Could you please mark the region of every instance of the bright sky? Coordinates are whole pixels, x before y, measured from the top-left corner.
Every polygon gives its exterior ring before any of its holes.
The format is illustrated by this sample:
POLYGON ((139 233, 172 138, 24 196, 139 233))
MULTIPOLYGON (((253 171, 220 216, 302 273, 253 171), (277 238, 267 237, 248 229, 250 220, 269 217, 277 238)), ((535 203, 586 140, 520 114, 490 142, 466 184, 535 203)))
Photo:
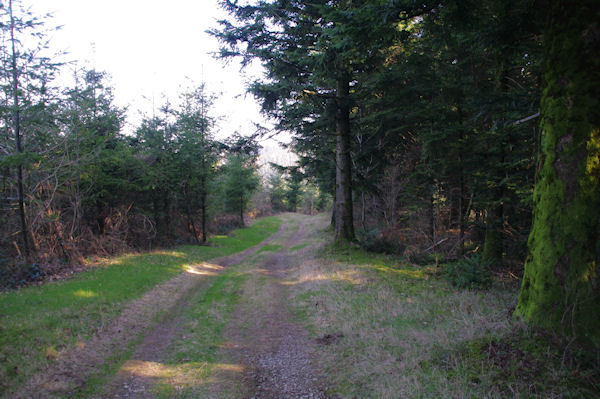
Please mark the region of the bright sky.
POLYGON ((265 123, 260 115, 258 106, 253 97, 245 94, 246 83, 252 75, 259 76, 259 67, 241 73, 238 63, 233 61, 228 65, 212 57, 210 53, 218 49, 218 41, 204 32, 208 29, 217 26, 216 20, 227 16, 219 7, 216 0, 105 0, 101 2, 89 0, 24 0, 24 5, 30 4, 33 14, 51 12, 55 17, 49 21, 52 25, 63 25, 62 29, 52 34, 51 47, 69 51, 68 59, 76 61, 79 66, 94 67, 99 71, 106 71, 111 75, 117 105, 129 107, 127 131, 133 131, 140 120, 140 111, 151 116, 153 108, 153 97, 156 108, 164 102, 164 93, 172 103, 178 101, 178 93, 184 88, 204 81, 210 92, 221 94, 213 109, 212 116, 222 117, 216 137, 225 137, 237 131, 245 135, 255 132, 253 122, 265 123))

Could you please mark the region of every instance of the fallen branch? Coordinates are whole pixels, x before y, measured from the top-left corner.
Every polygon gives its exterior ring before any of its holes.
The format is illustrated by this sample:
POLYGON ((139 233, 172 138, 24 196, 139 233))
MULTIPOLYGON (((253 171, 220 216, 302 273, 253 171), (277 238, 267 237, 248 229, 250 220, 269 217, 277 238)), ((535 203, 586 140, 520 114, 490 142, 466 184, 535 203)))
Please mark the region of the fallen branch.
POLYGON ((434 248, 443 242, 449 239, 447 238, 449 237, 445 238, 434 244, 423 251, 424 252, 428 251, 434 248))
POLYGON ((526 122, 539 116, 540 116, 540 112, 538 110, 538 112, 534 114, 516 121, 514 123, 513 121, 513 126, 516 125, 526 122))

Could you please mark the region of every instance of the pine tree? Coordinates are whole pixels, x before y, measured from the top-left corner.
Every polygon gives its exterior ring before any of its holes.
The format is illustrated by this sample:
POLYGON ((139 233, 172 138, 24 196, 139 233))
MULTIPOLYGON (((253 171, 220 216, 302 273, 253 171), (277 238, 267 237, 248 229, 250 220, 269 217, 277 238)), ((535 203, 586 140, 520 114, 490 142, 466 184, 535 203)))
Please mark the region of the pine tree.
POLYGON ((202 84, 195 89, 183 94, 183 104, 177 114, 178 163, 181 176, 178 180, 182 186, 184 210, 188 218, 188 223, 196 240, 197 238, 193 214, 196 206, 200 209, 202 243, 206 243, 207 238, 208 204, 208 187, 213 176, 217 157, 217 146, 212 136, 211 130, 214 125, 214 120, 207 115, 212 105, 213 98, 206 93, 206 85, 202 84))
POLYGON ((123 142, 120 131, 124 122, 125 110, 115 106, 112 89, 106 82, 107 78, 106 73, 93 70, 83 70, 75 76, 77 82, 76 86, 65 91, 61 111, 58 117, 61 121, 60 125, 65 135, 65 142, 62 149, 57 154, 63 158, 61 162, 68 164, 68 168, 63 167, 62 175, 65 194, 71 198, 73 216, 71 233, 79 233, 81 220, 86 215, 95 221, 94 230, 100 234, 105 234, 105 220, 109 209, 125 203, 134 196, 128 194, 136 189, 133 185, 133 180, 139 173, 132 173, 137 166, 129 148, 123 142))
POLYGON ((11 129, 14 142, 14 153, 4 159, 4 164, 14 168, 16 176, 16 189, 20 227, 20 235, 24 254, 27 258, 34 249, 30 237, 30 227, 27 219, 26 200, 25 173, 34 160, 39 157, 34 148, 30 149, 26 148, 27 133, 23 119, 23 115, 28 109, 35 108, 37 101, 44 101, 48 90, 48 84, 54 77, 58 64, 41 54, 47 50, 47 44, 45 40, 44 20, 32 15, 23 9, 19 1, 15 0, 9 0, 5 7, 0 6, 0 26, 7 38, 8 48, 3 47, 2 66, 2 84, 6 86, 6 111, 11 112, 4 119, 11 129))
POLYGON ((351 119, 355 99, 353 95, 359 73, 365 70, 382 57, 380 50, 388 46, 395 30, 394 20, 398 15, 398 10, 383 1, 321 1, 310 2, 274 0, 240 7, 236 2, 224 1, 223 5, 232 15, 235 22, 221 21, 222 29, 211 32, 225 44, 221 57, 241 56, 244 65, 258 58, 266 69, 265 80, 252 84, 250 91, 263 101, 263 111, 279 121, 278 129, 292 131, 300 135, 306 134, 315 121, 320 120, 319 126, 327 126, 328 133, 335 138, 335 219, 336 237, 341 240, 354 240, 352 184, 352 142, 351 119))
POLYGON ((245 226, 244 215, 253 192, 258 188, 259 180, 254 163, 250 157, 240 154, 233 153, 228 156, 226 164, 223 166, 225 190, 225 199, 226 209, 230 212, 239 214, 241 226, 245 226))

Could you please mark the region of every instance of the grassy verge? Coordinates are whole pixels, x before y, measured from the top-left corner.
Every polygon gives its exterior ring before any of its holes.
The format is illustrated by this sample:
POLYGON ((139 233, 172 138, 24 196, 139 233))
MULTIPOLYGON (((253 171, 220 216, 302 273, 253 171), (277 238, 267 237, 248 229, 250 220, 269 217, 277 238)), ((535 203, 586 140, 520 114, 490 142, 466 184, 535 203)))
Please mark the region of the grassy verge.
POLYGON ((278 229, 282 221, 275 217, 260 219, 250 227, 235 231, 228 237, 214 237, 211 247, 187 246, 144 254, 119 256, 90 271, 82 273, 69 280, 0 294, 0 396, 12 387, 18 386, 34 373, 40 371, 66 350, 84 342, 104 325, 114 319, 128 302, 139 297, 145 292, 180 272, 188 265, 205 260, 238 252, 259 243, 278 229))
POLYGON ((324 381, 328 383, 332 394, 342 397, 405 398, 474 397, 598 397, 600 385, 598 359, 525 327, 511 317, 519 288, 497 285, 486 291, 456 289, 437 276, 436 270, 408 265, 389 257, 371 254, 355 248, 328 249, 315 261, 304 262, 295 275, 294 291, 298 315, 315 337, 320 347, 318 352, 325 371, 324 381))

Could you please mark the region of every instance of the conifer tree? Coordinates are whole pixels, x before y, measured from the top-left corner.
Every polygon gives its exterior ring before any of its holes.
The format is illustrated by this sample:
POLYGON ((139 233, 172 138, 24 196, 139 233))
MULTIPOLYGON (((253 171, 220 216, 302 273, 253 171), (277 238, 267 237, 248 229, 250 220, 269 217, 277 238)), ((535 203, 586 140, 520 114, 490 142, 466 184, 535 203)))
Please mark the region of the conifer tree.
POLYGON ((181 175, 179 181, 182 186, 184 207, 192 233, 197 237, 193 215, 196 206, 200 209, 202 243, 206 243, 207 238, 208 204, 208 187, 213 176, 217 155, 217 146, 212 136, 212 129, 215 121, 207 115, 212 105, 212 97, 206 93, 206 86, 202 83, 199 87, 183 94, 183 104, 177 114, 177 130, 179 171, 181 175))
POLYGON ((26 203, 27 189, 25 185, 27 170, 34 161, 40 160, 35 148, 27 148, 27 140, 35 141, 27 129, 27 123, 24 119, 24 114, 29 110, 43 111, 44 106, 38 107, 48 98, 48 83, 53 80, 58 64, 42 54, 47 53, 46 33, 44 29, 45 19, 33 15, 23 8, 19 0, 10 0, 4 4, 0 4, 0 28, 7 39, 2 48, 2 64, 0 80, 5 89, 6 100, 2 111, 6 113, 3 118, 12 131, 14 151, 4 159, 4 163, 15 170, 16 189, 20 227, 20 233, 23 251, 27 258, 34 249, 34 244, 31 242, 26 203))
POLYGON ((221 54, 222 58, 240 56, 244 65, 258 58, 266 69, 265 80, 252 84, 250 91, 263 101, 263 110, 279 122, 278 128, 303 134, 315 120, 326 119, 325 125, 334 127, 327 132, 335 137, 335 219, 336 237, 341 240, 354 240, 352 184, 352 148, 351 113, 355 100, 352 95, 360 72, 368 68, 374 61, 382 56, 381 49, 389 45, 395 31, 394 20, 398 15, 398 10, 384 1, 320 1, 311 2, 274 0, 269 2, 259 2, 254 5, 241 6, 231 1, 223 1, 223 6, 232 14, 233 22, 221 21, 222 29, 211 32, 225 44, 221 54))

